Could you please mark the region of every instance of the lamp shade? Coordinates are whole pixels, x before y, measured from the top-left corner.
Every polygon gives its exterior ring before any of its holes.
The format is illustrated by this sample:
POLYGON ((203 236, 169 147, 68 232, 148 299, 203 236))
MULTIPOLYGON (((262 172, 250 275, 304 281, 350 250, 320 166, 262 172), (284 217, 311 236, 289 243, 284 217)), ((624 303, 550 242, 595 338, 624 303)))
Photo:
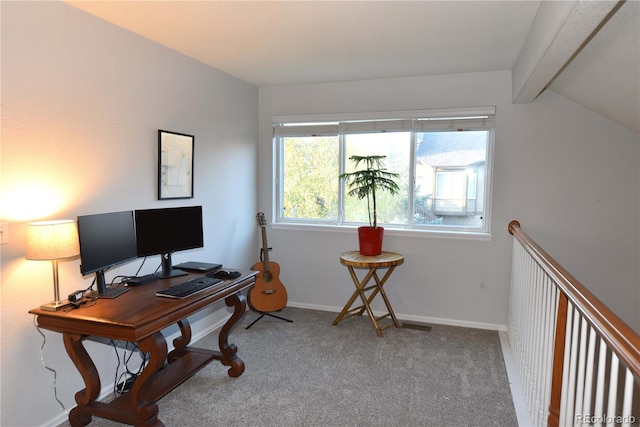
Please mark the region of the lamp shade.
POLYGON ((79 248, 77 228, 74 220, 59 220, 55 221, 45 221, 29 223, 27 229, 25 258, 31 260, 54 260, 73 257, 79 255, 79 248))

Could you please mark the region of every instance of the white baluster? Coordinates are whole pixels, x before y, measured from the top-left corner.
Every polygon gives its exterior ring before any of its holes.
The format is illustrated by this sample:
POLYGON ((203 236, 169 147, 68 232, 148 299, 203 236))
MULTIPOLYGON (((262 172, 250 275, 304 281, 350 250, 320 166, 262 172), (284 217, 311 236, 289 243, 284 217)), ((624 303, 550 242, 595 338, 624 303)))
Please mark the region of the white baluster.
POLYGON ((585 381, 585 392, 582 410, 582 415, 585 416, 591 414, 591 403, 593 388, 593 374, 595 355, 595 346, 597 339, 596 330, 590 327, 589 342, 585 381))
POLYGON ((622 417, 622 427, 630 426, 632 421, 632 410, 633 392, 634 380, 633 373, 626 367, 625 382, 625 386, 624 391, 622 413, 620 414, 622 417))
POLYGON ((582 318, 580 334, 579 352, 578 354, 579 358, 577 372, 577 377, 575 397, 575 405, 574 422, 582 409, 584 400, 584 390, 586 357, 587 329, 588 325, 586 320, 583 316, 582 318))
MULTIPOLYGON (((616 354, 612 352, 611 357, 611 363, 609 383, 609 390, 607 411, 606 413, 607 419, 611 419, 611 417, 615 417, 616 411, 617 390, 618 384, 618 376, 619 360, 616 354)), ((606 420, 605 422, 607 425, 608 423, 606 420)))
POLYGON ((597 372, 596 394, 595 403, 595 408, 593 414, 595 421, 594 426, 601 426, 604 415, 603 411, 604 403, 605 378, 606 362, 608 351, 605 341, 601 338, 600 343, 599 358, 597 372))

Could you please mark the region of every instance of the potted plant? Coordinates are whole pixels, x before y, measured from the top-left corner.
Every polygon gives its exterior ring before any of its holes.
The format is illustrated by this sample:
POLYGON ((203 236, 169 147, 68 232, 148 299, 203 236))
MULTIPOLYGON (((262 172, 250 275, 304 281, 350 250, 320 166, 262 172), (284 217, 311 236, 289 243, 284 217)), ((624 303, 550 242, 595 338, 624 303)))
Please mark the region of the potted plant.
POLYGON ((400 175, 387 171, 384 165, 385 155, 374 155, 364 156, 354 155, 348 158, 354 163, 355 171, 341 174, 339 178, 344 179, 349 189, 347 195, 362 199, 366 198, 369 218, 369 226, 358 227, 358 232, 360 248, 360 253, 364 255, 379 255, 381 251, 384 228, 377 225, 377 214, 376 193, 380 191, 387 191, 392 195, 398 194, 399 188, 395 181, 400 175), (357 170, 361 164, 365 165, 363 169, 357 170))

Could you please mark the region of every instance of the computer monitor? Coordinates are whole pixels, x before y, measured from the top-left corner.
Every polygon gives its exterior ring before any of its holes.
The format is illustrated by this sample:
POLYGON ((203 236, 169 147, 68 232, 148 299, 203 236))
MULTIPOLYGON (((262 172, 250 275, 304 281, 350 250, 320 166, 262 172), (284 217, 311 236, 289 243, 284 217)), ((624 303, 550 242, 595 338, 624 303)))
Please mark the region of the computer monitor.
POLYGON ((161 255, 162 263, 162 272, 157 275, 161 278, 173 277, 188 274, 181 270, 173 269, 171 258, 173 252, 203 247, 203 231, 202 210, 201 206, 136 210, 135 214, 137 249, 138 256, 161 255))
POLYGON ((115 298, 129 289, 123 288, 107 288, 104 273, 110 268, 137 259, 133 211, 116 212, 81 216, 77 218, 81 262, 80 271, 84 276, 95 272, 99 298, 115 298))

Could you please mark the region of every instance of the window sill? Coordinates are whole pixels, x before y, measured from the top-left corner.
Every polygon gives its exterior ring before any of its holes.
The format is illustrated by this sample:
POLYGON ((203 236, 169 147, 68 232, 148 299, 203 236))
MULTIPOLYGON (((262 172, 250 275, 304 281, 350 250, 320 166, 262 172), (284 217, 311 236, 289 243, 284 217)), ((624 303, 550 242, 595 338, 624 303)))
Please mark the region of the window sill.
MULTIPOLYGON (((386 236, 395 236, 460 240, 489 241, 493 238, 491 232, 469 231, 435 230, 406 229, 394 227, 384 226, 386 236)), ((291 223, 280 222, 271 224, 271 229, 288 230, 292 230, 320 232, 347 233, 354 233, 358 227, 357 225, 342 225, 344 226, 322 224, 296 223, 291 223)))

